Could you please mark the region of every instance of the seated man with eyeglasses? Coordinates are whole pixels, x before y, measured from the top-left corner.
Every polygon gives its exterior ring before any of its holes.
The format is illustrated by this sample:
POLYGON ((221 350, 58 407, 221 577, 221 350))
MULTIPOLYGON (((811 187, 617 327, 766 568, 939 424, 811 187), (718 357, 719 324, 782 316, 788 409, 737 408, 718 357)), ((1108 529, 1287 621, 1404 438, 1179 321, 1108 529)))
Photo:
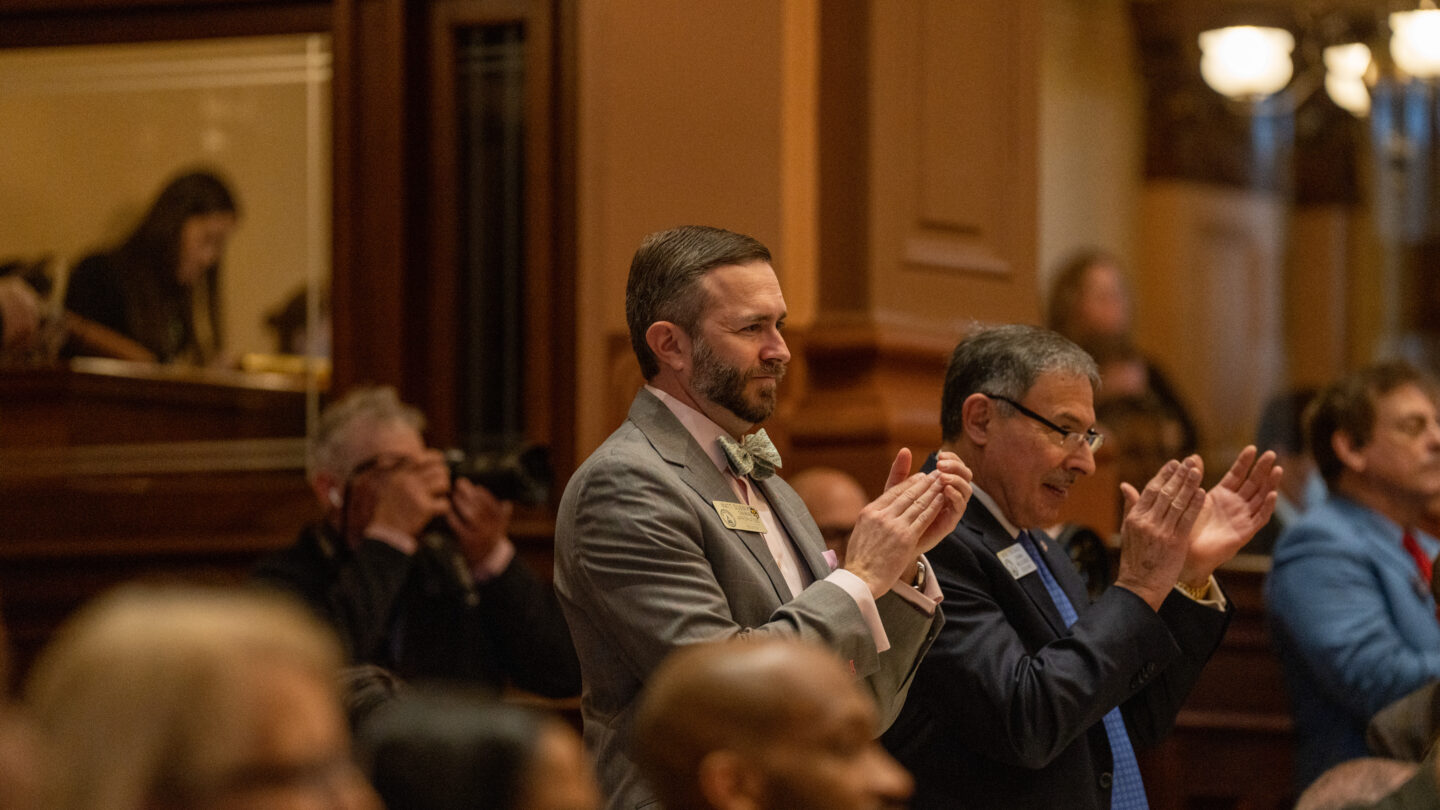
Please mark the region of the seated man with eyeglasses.
POLYGON ((376 664, 408 680, 461 680, 496 689, 509 685, 548 697, 569 697, 580 693, 579 667, 567 625, 551 588, 519 561, 507 533, 512 506, 462 477, 453 482, 442 454, 423 442, 424 415, 400 401, 393 388, 362 388, 345 395, 322 412, 309 452, 309 481, 326 515, 305 528, 295 544, 261 561, 253 579, 297 594, 338 631, 354 664, 376 664))
POLYGON ((1092 603, 1065 550, 1039 530, 1056 522, 1073 483, 1092 472, 1102 437, 1095 429, 1094 395, 1100 379, 1092 357, 1057 333, 1028 326, 1000 326, 973 333, 956 347, 947 370, 941 404, 942 450, 954 451, 973 472, 973 497, 957 527, 928 554, 943 595, 944 627, 917 671, 904 711, 882 740, 917 780, 913 807, 1098 808, 1148 807, 1134 751, 1163 737, 1225 631, 1231 611, 1211 573, 1249 540, 1272 512, 1280 473, 1273 454, 1244 449, 1221 482, 1207 493, 1200 485, 1203 471, 1198 456, 1166 463, 1141 491, 1122 484, 1125 504, 1118 578, 1092 603))

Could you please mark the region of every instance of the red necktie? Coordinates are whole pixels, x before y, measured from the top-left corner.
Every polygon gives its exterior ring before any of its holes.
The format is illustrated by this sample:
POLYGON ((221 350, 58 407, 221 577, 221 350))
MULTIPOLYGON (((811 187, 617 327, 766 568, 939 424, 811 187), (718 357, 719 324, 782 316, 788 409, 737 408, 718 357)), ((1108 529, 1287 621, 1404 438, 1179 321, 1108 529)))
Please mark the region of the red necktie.
POLYGON ((1406 550, 1414 560, 1422 581, 1427 585, 1431 584, 1432 576, 1432 562, 1421 549, 1414 535, 1407 529, 1403 534, 1402 542, 1406 550))
MULTIPOLYGON (((1413 559, 1416 565, 1418 572, 1424 583, 1433 589, 1432 579, 1433 565, 1431 559, 1425 555, 1413 534, 1407 529, 1404 533, 1402 539, 1403 546, 1413 559)), ((1438 622, 1440 620, 1440 604, 1437 604, 1436 613, 1438 622)))

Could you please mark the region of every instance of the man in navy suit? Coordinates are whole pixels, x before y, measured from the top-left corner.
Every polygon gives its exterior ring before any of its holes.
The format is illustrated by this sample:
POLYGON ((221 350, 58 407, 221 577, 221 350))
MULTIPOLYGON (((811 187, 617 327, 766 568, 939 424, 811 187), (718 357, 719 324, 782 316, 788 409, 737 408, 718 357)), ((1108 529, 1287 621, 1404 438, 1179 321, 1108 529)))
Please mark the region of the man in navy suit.
POLYGON ((1128 509, 1123 523, 1118 578, 1093 604, 1066 553, 1040 530, 1056 523, 1072 483, 1093 471, 1101 436, 1093 429, 1097 369, 1087 353, 1056 333, 1027 326, 1001 326, 973 334, 960 343, 949 362, 942 401, 943 450, 955 451, 973 472, 974 493, 960 524, 928 555, 944 595, 945 624, 917 674, 904 710, 883 741, 916 776, 915 808, 1128 808, 1148 806, 1133 749, 1162 738, 1229 623, 1229 610, 1211 572, 1235 553, 1271 515, 1280 472, 1272 455, 1246 448, 1217 487, 1204 491, 1199 457, 1168 462, 1141 492, 1122 486, 1128 509))

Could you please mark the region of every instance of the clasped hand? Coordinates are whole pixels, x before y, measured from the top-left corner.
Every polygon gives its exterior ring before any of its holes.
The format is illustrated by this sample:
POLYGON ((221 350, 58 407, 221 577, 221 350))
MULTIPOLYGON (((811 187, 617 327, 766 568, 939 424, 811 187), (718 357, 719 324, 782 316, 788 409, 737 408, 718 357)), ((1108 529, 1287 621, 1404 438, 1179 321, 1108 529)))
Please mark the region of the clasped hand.
POLYGON ((924 552, 932 548, 952 530, 964 512, 971 494, 971 470, 953 453, 944 450, 938 455, 937 470, 909 475, 912 458, 909 448, 901 448, 892 464, 884 493, 862 510, 848 544, 845 568, 861 578, 877 598, 890 589, 924 552))
POLYGON ((1115 584, 1133 591, 1157 611, 1177 581, 1201 589, 1217 567, 1232 558, 1268 520, 1274 509, 1282 469, 1275 465, 1275 453, 1257 454, 1255 446, 1244 448, 1220 482, 1207 493, 1200 485, 1204 463, 1194 454, 1182 462, 1168 461, 1140 493, 1130 484, 1121 484, 1126 512, 1121 529, 1120 571, 1115 584))

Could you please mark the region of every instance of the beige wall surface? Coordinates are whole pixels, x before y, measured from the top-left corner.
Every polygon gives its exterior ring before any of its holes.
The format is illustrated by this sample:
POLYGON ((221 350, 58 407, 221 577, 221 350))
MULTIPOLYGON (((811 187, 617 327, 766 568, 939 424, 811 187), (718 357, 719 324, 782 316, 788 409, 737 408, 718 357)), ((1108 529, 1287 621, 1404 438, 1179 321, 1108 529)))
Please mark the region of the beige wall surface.
POLYGON ((953 344, 970 321, 1029 321, 1035 317, 1037 54, 1039 3, 953 3, 929 0, 891 6, 875 14, 876 40, 873 136, 874 152, 872 213, 875 223, 871 283, 875 322, 941 336, 953 344))
MULTIPOLYGON (((817 288, 846 270, 816 266, 817 246, 827 237, 816 225, 817 189, 824 187, 815 156, 833 139, 854 136, 817 129, 817 95, 835 91, 817 73, 816 50, 853 54, 869 83, 852 89, 858 104, 868 104, 868 254, 852 268, 869 297, 842 315, 878 327, 881 338, 938 360, 933 382, 937 391, 944 356, 969 321, 1029 321, 1037 317, 1036 261, 1039 3, 872 2, 853 42, 817 42, 820 17, 837 9, 809 0, 737 0, 704 4, 677 4, 655 0, 615 0, 578 6, 578 202, 579 240, 576 396, 581 403, 577 428, 577 454, 583 458, 610 432, 639 380, 623 336, 623 286, 631 255, 644 233, 688 221, 716 224, 753 234, 772 247, 795 327, 835 325, 838 312, 819 311, 817 288)), ((885 414, 885 420, 931 424, 938 403, 928 390, 908 405, 926 412, 908 417, 885 414)), ((791 388, 803 388, 805 371, 799 368, 791 388)), ((786 401, 799 402, 804 391, 790 391, 786 401)))
POLYGON ((1040 81, 1040 203, 1039 257, 1040 291, 1044 296, 1056 265, 1074 251, 1087 246, 1102 247, 1120 258, 1132 273, 1142 270, 1135 265, 1137 221, 1143 176, 1143 89, 1127 3, 1123 0, 1047 0, 1042 4, 1043 18, 1040 81))
POLYGON ((616 352, 614 341, 624 336, 624 285, 631 256, 645 233, 683 224, 712 224, 756 236, 774 252, 783 287, 798 269, 788 263, 781 216, 781 133, 783 4, 762 0, 733 0, 715 3, 674 3, 663 0, 607 0, 580 4, 578 22, 579 140, 578 201, 579 239, 577 353, 577 448, 582 459, 617 425, 594 403, 620 388, 632 393, 639 374, 627 350, 616 352))
POLYGON ((273 334, 263 326, 264 317, 305 285, 307 277, 328 280, 330 203, 329 44, 325 36, 287 36, 177 43, 0 51, 0 192, 0 258, 51 256, 66 269, 95 249, 108 248, 129 233, 169 178, 196 164, 215 167, 230 179, 243 214, 223 265, 226 346, 236 352, 275 350, 273 334))

